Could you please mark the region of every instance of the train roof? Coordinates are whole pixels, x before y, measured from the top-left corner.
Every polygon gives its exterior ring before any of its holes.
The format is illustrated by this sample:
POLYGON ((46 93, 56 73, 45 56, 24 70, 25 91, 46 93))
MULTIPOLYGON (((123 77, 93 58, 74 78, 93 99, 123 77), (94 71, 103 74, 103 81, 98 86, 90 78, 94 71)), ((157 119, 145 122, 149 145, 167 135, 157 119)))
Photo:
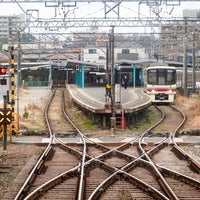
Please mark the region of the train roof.
MULTIPOLYGON (((152 64, 154 65, 158 65, 158 63, 161 65, 166 65, 176 67, 183 67, 184 63, 182 62, 171 61, 167 61, 152 59, 142 59, 136 60, 120 59, 122 60, 118 60, 117 59, 116 64, 126 67, 124 68, 131 68, 133 64, 138 65, 136 66, 145 68, 151 66, 152 64)), ((187 63, 188 68, 192 67, 191 63, 187 63)))
POLYGON ((176 67, 172 66, 167 65, 169 64, 163 63, 154 63, 152 64, 148 67, 145 69, 160 69, 158 68, 167 69, 176 69, 176 67))
POLYGON ((161 67, 162 66, 166 67, 170 66, 166 63, 160 62, 155 63, 150 64, 149 68, 150 67, 159 66, 161 67))

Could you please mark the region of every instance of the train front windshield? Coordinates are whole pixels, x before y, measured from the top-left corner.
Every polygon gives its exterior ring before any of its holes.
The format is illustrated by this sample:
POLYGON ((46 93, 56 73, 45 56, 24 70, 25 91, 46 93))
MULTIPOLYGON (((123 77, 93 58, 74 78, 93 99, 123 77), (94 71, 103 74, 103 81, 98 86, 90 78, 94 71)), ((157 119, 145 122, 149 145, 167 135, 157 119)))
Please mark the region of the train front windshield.
POLYGON ((171 85, 176 84, 176 70, 174 69, 149 69, 147 73, 147 82, 148 84, 157 85, 171 85))

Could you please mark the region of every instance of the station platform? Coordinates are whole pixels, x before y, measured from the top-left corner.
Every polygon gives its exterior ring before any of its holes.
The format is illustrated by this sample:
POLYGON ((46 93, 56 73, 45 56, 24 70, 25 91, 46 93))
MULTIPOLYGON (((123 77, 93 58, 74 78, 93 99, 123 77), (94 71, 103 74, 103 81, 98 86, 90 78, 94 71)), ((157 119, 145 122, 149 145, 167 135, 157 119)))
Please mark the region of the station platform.
MULTIPOLYGON (((74 101, 81 106, 88 110, 89 110, 94 113, 100 113, 102 114, 111 113, 111 109, 107 103, 106 102, 106 89, 103 87, 89 87, 81 88, 75 85, 67 85, 67 88, 73 100, 74 101)), ((121 99, 121 104, 120 108, 116 108, 115 111, 116 114, 121 114, 122 112, 127 113, 133 113, 137 111, 147 107, 151 105, 151 101, 148 95, 144 92, 143 93, 143 88, 136 88, 130 87, 126 89, 122 87, 121 90, 121 99)))

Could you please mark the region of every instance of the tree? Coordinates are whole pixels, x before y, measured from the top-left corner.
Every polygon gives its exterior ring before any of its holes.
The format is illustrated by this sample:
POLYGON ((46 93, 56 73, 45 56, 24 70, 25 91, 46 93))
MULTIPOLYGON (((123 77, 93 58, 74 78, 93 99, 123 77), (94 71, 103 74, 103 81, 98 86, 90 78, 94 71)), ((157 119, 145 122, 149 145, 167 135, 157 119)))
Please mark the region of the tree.
POLYGON ((2 38, 4 37, 0 38, 0 48, 2 51, 3 44, 7 44, 8 42, 8 38, 2 38))
POLYGON ((36 40, 36 39, 33 35, 28 33, 24 33, 23 35, 22 33, 21 40, 23 42, 35 42, 36 40))

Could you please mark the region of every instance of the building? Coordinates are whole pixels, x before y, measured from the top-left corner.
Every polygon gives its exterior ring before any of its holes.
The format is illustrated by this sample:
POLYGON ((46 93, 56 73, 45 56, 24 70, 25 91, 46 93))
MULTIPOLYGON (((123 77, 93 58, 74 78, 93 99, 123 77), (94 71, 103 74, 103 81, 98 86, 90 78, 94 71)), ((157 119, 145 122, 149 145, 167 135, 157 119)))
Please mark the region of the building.
POLYGON ((194 49, 196 53, 196 60, 198 60, 200 41, 200 34, 197 26, 195 26, 195 23, 190 23, 189 19, 199 19, 200 17, 200 11, 198 10, 184 10, 183 13, 184 20, 181 22, 174 22, 174 25, 170 24, 162 25, 160 33, 160 39, 159 44, 160 46, 158 54, 159 58, 168 61, 183 62, 184 52, 185 47, 187 50, 187 61, 188 63, 192 63, 193 51, 194 49))
MULTIPOLYGON (((126 59, 128 60, 132 60, 145 59, 149 57, 145 51, 144 47, 143 47, 140 45, 135 45, 131 47, 127 47, 127 45, 125 44, 122 46, 115 47, 114 52, 114 58, 115 62, 118 60, 126 59)), ((106 64, 106 53, 107 51, 105 46, 103 47, 96 47, 92 46, 84 49, 82 54, 83 56, 83 61, 88 62, 97 63, 100 65, 105 66, 106 64)))
POLYGON ((200 9, 184 9, 183 12, 183 17, 191 18, 200 19, 200 9))
POLYGON ((8 38, 9 36, 9 31, 12 35, 16 35, 17 31, 16 33, 17 30, 15 26, 17 26, 17 22, 24 21, 25 21, 25 15, 23 14, 19 14, 21 15, 15 15, 9 16, 11 15, 5 16, 0 16, 0 39, 1 37, 8 38), (13 27, 15 28, 12 28, 13 27))
POLYGON ((7 53, 2 51, 0 51, 0 63, 5 63, 9 61, 9 57, 7 53))

